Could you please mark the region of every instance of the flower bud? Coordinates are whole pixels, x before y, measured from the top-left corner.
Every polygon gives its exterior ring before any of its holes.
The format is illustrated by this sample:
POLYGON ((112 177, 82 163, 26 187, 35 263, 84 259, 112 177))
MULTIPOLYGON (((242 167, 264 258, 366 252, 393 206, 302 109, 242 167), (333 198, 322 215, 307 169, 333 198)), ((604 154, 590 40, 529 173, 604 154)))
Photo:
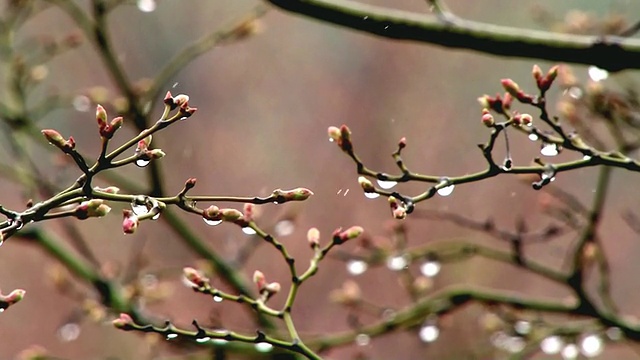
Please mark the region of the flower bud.
POLYGON ((277 189, 273 191, 273 196, 277 197, 278 202, 295 201, 302 201, 307 199, 314 194, 311 190, 304 188, 296 188, 291 190, 285 190, 277 189))
POLYGON ((522 114, 520 118, 520 123, 521 121, 522 125, 528 126, 532 124, 533 119, 531 115, 529 114, 522 114))
POLYGON ((155 160, 160 159, 166 155, 161 149, 152 149, 152 150, 145 152, 146 156, 150 159, 151 159, 155 160))
POLYGON ((64 152, 67 153, 71 152, 75 147, 75 142, 72 136, 67 140, 64 139, 60 133, 55 130, 51 129, 45 129, 41 131, 41 132, 49 142, 53 145, 57 147, 64 152))
POLYGON ((277 282, 271 282, 273 283, 269 283, 264 286, 263 290, 267 295, 267 299, 279 292, 281 289, 281 285, 277 282))
POLYGON ((163 100, 164 104, 168 106, 170 106, 171 110, 175 108, 175 102, 172 95, 170 91, 167 91, 167 92, 163 100))
POLYGON ((339 142, 341 137, 341 133, 339 128, 334 126, 330 126, 328 129, 328 134, 331 141, 339 142))
POLYGON ((234 222, 243 218, 243 214, 239 211, 235 209, 229 208, 225 208, 227 209, 221 209, 220 212, 220 216, 221 220, 228 222, 234 222))
POLYGON ((94 187, 94 190, 111 194, 116 194, 121 190, 117 187, 113 186, 108 186, 110 187, 102 188, 98 187, 94 187))
POLYGON ((152 136, 150 135, 138 141, 138 143, 136 148, 136 152, 141 152, 147 150, 152 140, 152 136))
POLYGON ((253 281, 256 285, 259 291, 261 292, 264 288, 266 284, 266 279, 264 275, 261 271, 257 270, 255 270, 253 276, 253 281))
POLYGON ((107 113, 103 106, 102 106, 98 104, 96 108, 96 118, 98 125, 99 130, 101 134, 105 129, 108 126, 107 121, 107 113))
POLYGON ((213 205, 212 205, 203 211, 203 217, 208 220, 220 220, 220 210, 217 206, 213 205))
POLYGON ((0 302, 3 302, 7 304, 7 306, 12 305, 20 301, 24 298, 26 291, 22 289, 16 289, 12 291, 7 295, 0 295, 0 302))
POLYGON ((124 119, 120 116, 121 117, 116 117, 112 119, 110 123, 111 131, 113 133, 117 130, 122 127, 124 119))
POLYGON ((184 267, 183 272, 184 278, 191 284, 195 287, 202 288, 208 285, 210 280, 200 272, 194 268, 188 267, 184 267))
POLYGON ((186 104, 188 104, 189 98, 189 96, 184 94, 180 94, 173 97, 173 101, 176 107, 181 107, 186 104))
POLYGON ((536 81, 536 83, 539 83, 543 76, 541 68, 536 64, 534 64, 532 70, 532 75, 533 77, 536 81))
POLYGON ((516 83, 511 79, 503 79, 502 78, 501 83, 506 92, 510 94, 515 97, 519 97, 516 95, 521 91, 517 83, 516 83))
POLYGON ((314 227, 315 228, 310 228, 307 233, 307 240, 311 247, 314 248, 318 246, 319 246, 320 233, 318 229, 314 227))
POLYGON ((117 328, 124 330, 128 330, 132 329, 135 324, 133 320, 129 315, 125 313, 121 313, 118 319, 113 320, 112 324, 117 328))
MULTIPOLYGON (((343 243, 349 240, 355 239, 356 238, 362 234, 364 230, 362 227, 358 226, 353 226, 341 232, 336 236, 339 240, 338 244, 339 243, 343 243)), ((335 238, 334 236, 334 240, 335 242, 335 238)))
POLYGON ((139 219, 131 210, 125 209, 123 211, 123 225, 122 223, 123 230, 125 234, 132 234, 137 230, 139 223, 139 219))
POLYGON ((485 95, 482 96, 477 98, 477 100, 483 109, 489 109, 491 105, 490 104, 490 96, 485 94, 485 95))
POLYGON ((245 221, 249 222, 253 221, 254 217, 254 215, 255 205, 252 203, 245 203, 243 208, 244 216, 245 221))
POLYGON ((495 120, 493 116, 489 111, 488 109, 483 109, 482 119, 481 119, 483 124, 487 127, 493 127, 495 124, 495 120))
POLYGON ((364 176, 360 176, 358 179, 358 182, 364 191, 364 192, 368 193, 375 192, 375 188, 371 181, 365 177, 364 176))

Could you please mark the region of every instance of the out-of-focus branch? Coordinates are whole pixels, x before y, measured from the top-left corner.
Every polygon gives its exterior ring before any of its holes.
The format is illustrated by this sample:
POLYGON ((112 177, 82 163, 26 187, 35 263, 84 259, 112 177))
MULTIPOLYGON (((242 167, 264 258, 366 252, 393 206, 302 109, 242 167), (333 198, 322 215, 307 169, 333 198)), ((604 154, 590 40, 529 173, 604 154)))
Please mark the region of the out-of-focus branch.
POLYGON ((366 4, 350 0, 265 0, 284 10, 348 28, 387 38, 413 41, 453 48, 471 50, 486 54, 507 57, 531 58, 556 62, 563 62, 592 65, 611 71, 640 68, 640 40, 626 37, 614 36, 591 36, 571 35, 502 26, 486 23, 481 23, 450 16, 445 17, 422 14, 366 4))

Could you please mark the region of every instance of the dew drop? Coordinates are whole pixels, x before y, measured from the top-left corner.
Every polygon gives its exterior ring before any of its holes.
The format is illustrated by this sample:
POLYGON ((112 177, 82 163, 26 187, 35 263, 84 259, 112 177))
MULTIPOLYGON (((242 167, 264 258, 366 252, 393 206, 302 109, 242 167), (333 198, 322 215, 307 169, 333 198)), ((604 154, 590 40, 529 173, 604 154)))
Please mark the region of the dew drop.
POLYGON ((260 352, 264 353, 269 352, 273 349, 273 345, 269 344, 271 343, 263 342, 259 342, 261 343, 256 343, 254 346, 257 351, 260 352))
POLYGON ((247 235, 255 235, 256 233, 256 231, 252 228, 247 226, 242 228, 242 232, 246 234, 247 235))
POLYGON ((369 16, 365 16, 364 15, 363 20, 368 20, 369 16))
POLYGON ((424 276, 429 277, 433 277, 437 275, 440 271, 441 269, 441 264, 437 261, 435 261, 431 260, 433 261, 428 261, 424 263, 420 266, 420 271, 424 276))
POLYGON ((166 335, 166 339, 169 340, 173 339, 178 337, 178 334, 172 333, 170 333, 166 335))
POLYGON ((152 12, 156 9, 157 5, 157 4, 155 0, 138 0, 137 2, 137 6, 140 11, 145 12, 152 12))
POLYGON ((207 225, 214 226, 218 225, 222 223, 222 220, 213 220, 207 219, 203 217, 203 220, 207 225))
POLYGON ((537 134, 533 133, 532 133, 528 135, 528 138, 532 141, 537 141, 539 138, 537 134))
POLYGON ((136 166, 141 167, 146 167, 150 162, 149 160, 143 159, 137 159, 135 162, 136 166))
POLYGON ((592 81, 597 82, 599 82, 607 79, 609 75, 608 71, 599 68, 595 66, 590 66, 588 69, 588 74, 592 81))
POLYGON ((582 354, 587 357, 594 357, 599 355, 603 352, 604 348, 604 344, 602 339, 599 335, 591 334, 586 336, 581 340, 580 345, 580 349, 582 354))
POLYGON ((574 344, 568 344, 562 349, 561 354, 561 355, 564 360, 570 360, 575 359, 578 357, 579 353, 578 347, 574 344))
POLYGON ((559 152, 557 145, 552 143, 543 143, 541 147, 540 153, 545 156, 551 157, 556 156, 560 153, 559 152))
POLYGON ((591 160, 592 157, 588 155, 584 155, 583 158, 583 160, 587 160, 585 161, 591 160))
POLYGON ((442 188, 437 191, 438 195, 445 197, 451 195, 454 189, 455 185, 452 184, 452 185, 447 186, 442 188))
POLYGON ((576 86, 572 86, 566 91, 569 96, 574 99, 579 99, 582 97, 583 93, 582 89, 581 88, 576 86))
POLYGON ((543 353, 551 355, 559 353, 562 349, 564 342, 559 336, 554 335, 547 337, 540 342, 540 347, 543 353))
POLYGON ((138 216, 141 216, 146 214, 150 211, 149 210, 146 205, 142 204, 138 204, 135 200, 131 203, 131 208, 134 214, 138 216))
POLYGON ((391 270, 395 271, 399 271, 405 269, 408 265, 408 260, 406 255, 397 255, 395 256, 389 257, 386 262, 386 266, 391 270))
POLYGON ((213 301, 219 303, 223 301, 223 298, 222 297, 215 295, 217 296, 213 296, 213 301))
POLYGON ((60 340, 66 342, 70 342, 76 340, 79 336, 81 331, 80 326, 76 323, 67 323, 59 328, 57 333, 60 340))
POLYGON ((328 138, 329 142, 334 142, 334 139, 330 137, 329 136, 329 140, 328 138))
POLYGON ((72 105, 76 111, 83 112, 87 112, 89 111, 91 106, 91 102, 89 98, 87 96, 83 95, 79 95, 75 97, 74 96, 72 103, 72 105))
POLYGON ((380 195, 380 194, 373 192, 365 192, 364 195, 366 197, 369 199, 375 199, 379 197, 380 195))
POLYGON ((428 324, 421 327, 419 332, 419 336, 420 340, 426 343, 430 343, 436 341, 439 336, 440 332, 438 327, 434 324, 428 324))
POLYGON ((5 310, 5 308, 0 308, 0 313, 3 313, 5 310))
POLYGON ((531 323, 527 321, 522 320, 518 320, 514 325, 514 329, 518 334, 523 335, 529 334, 531 330, 531 323))
POLYGON ((154 220, 158 220, 160 216, 160 212, 158 212, 158 213, 154 215, 151 219, 154 220))
POLYGON ((362 274, 366 272, 368 268, 368 264, 364 261, 360 260, 350 260, 346 263, 347 271, 352 275, 357 276, 362 274))
POLYGON ((274 229, 277 235, 282 237, 291 235, 294 231, 295 227, 293 221, 289 220, 281 220, 283 221, 279 221, 275 226, 274 229))
POLYGON ((359 346, 366 346, 370 344, 371 339, 369 335, 362 333, 356 336, 354 340, 355 340, 355 343, 359 346))
POLYGON ((224 345, 229 342, 228 341, 224 339, 214 339, 213 338, 212 343, 219 345, 224 345))
POLYGON ((198 338, 197 337, 196 342, 201 343, 205 343, 211 340, 211 338, 207 336, 206 337, 198 338))
POLYGON ((398 182, 394 181, 380 180, 378 178, 377 182, 381 189, 390 189, 396 186, 398 182))
POLYGON ((519 353, 524 350, 526 346, 526 342, 522 337, 518 336, 511 336, 504 339, 506 340, 503 346, 505 350, 511 353, 519 353))
POLYGON ((606 330, 606 334, 609 339, 613 341, 617 341, 621 339, 622 337, 622 332, 620 328, 616 327, 611 327, 606 330))

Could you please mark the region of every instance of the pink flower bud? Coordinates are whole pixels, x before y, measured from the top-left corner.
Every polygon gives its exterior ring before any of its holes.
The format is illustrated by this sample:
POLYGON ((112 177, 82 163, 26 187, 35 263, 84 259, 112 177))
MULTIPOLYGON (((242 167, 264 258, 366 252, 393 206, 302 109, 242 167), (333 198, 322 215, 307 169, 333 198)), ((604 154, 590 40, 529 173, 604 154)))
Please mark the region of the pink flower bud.
POLYGON ((501 83, 506 92, 507 92, 512 95, 512 96, 517 97, 517 93, 521 91, 517 83, 516 83, 511 79, 503 79, 502 78, 501 83))
POLYGON ((362 234, 364 230, 362 227, 358 226, 353 226, 343 231, 338 234, 338 238, 340 239, 340 243, 342 243, 356 238, 362 234))
POLYGON ((407 142, 406 137, 402 137, 399 141, 398 143, 398 147, 399 149, 403 149, 407 146, 407 142))
POLYGON ((131 210, 125 209, 123 211, 123 225, 122 223, 123 230, 125 234, 132 234, 137 230, 139 223, 139 219, 131 210))
POLYGON ((513 104, 513 96, 509 93, 505 93, 503 98, 502 101, 502 109, 505 110, 509 110, 511 107, 512 102, 513 104))
POLYGON ((55 130, 51 129, 45 129, 41 131, 41 132, 50 143, 60 148, 60 147, 64 146, 65 140, 60 133, 55 130))
POLYGON ((482 96, 477 98, 477 100, 483 109, 489 109, 491 106, 490 101, 491 97, 490 96, 485 94, 485 95, 482 96))
POLYGON ((534 79, 535 79, 538 84, 540 80, 541 80, 543 76, 541 68, 536 64, 534 64, 532 70, 532 75, 534 79))
POLYGON ((495 120, 492 114, 487 109, 483 109, 482 120, 482 122, 485 126, 490 127, 494 126, 495 124, 495 120))
POLYGON ((20 301, 24 298, 26 291, 22 289, 15 289, 5 296, 4 295, 0 295, 0 302, 4 302, 8 305, 12 305, 20 301))
POLYGON ((108 125, 107 122, 107 113, 103 106, 102 106, 98 104, 96 108, 96 118, 100 132, 101 134, 108 125))
POLYGON ((255 205, 251 203, 245 203, 243 208, 244 216, 245 221, 249 222, 253 221, 254 217, 254 215, 255 205))
POLYGON ((173 109, 175 108, 175 103, 172 95, 170 91, 167 91, 167 92, 163 100, 164 104, 170 106, 172 110, 173 109))
POLYGON ((358 182, 364 191, 368 193, 375 192, 375 188, 371 181, 365 177, 364 176, 360 176, 358 179, 358 182))
POLYGON ((121 117, 116 117, 112 119, 110 123, 111 131, 113 133, 117 130, 122 127, 124 121, 123 117, 119 116, 121 117))
POLYGON ((183 270, 183 274, 186 280, 194 286, 200 288, 206 287, 209 283, 209 279, 196 269, 189 267, 185 267, 183 270))
POLYGON ((533 119, 531 115, 529 114, 522 114, 520 118, 522 125, 528 126, 531 124, 532 124, 533 119))
POLYGON ((264 288, 266 284, 266 279, 264 275, 261 271, 257 270, 255 270, 253 276, 253 281, 256 285, 259 291, 261 292, 264 288))
POLYGON ((186 104, 188 104, 189 98, 189 96, 184 94, 179 94, 172 98, 176 107, 181 107, 186 104))
POLYGON ((152 136, 150 135, 138 141, 138 143, 136 148, 136 152, 141 152, 147 150, 152 140, 152 136))
POLYGON ((186 190, 189 190, 195 187, 197 180, 196 178, 190 178, 185 181, 185 185, 184 186, 186 190))
POLYGON ((197 110, 198 109, 194 107, 190 107, 186 105, 184 105, 180 107, 180 113, 183 118, 188 118, 194 114, 197 110))
POLYGON ((307 233, 307 240, 311 247, 313 248, 319 246, 320 233, 318 229, 314 227, 315 228, 310 228, 307 233))
POLYGON ((111 194, 116 194, 121 190, 117 187, 113 186, 108 186, 110 187, 102 188, 98 187, 94 187, 94 190, 103 192, 111 194))
POLYGON ((264 286, 263 290, 267 295, 267 299, 279 292, 281 289, 281 285, 277 282, 271 282, 273 283, 269 283, 264 286))
POLYGON ((128 330, 132 329, 135 324, 133 320, 129 315, 125 313, 121 313, 118 319, 113 320, 112 324, 117 328, 124 330, 128 330))
POLYGON ((339 128, 334 126, 330 126, 328 129, 328 134, 331 141, 339 142, 337 141, 339 141, 341 137, 341 133, 339 128))

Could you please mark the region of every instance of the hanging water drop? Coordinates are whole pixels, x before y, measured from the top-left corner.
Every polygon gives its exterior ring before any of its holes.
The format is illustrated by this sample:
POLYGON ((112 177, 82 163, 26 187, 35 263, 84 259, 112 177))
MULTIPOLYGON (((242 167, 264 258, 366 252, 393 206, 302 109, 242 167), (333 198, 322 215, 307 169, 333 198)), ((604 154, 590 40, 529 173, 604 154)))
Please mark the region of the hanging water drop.
POLYGON ((166 335, 166 339, 169 340, 173 339, 178 337, 178 334, 172 333, 170 333, 166 335))
POLYGON ((208 219, 203 217, 203 220, 207 225, 214 226, 218 225, 222 223, 222 220, 214 220, 208 219))
POLYGON ((439 273, 441 269, 441 264, 437 261, 431 260, 424 263, 420 266, 420 270, 423 275, 427 277, 434 277, 439 273))
POLYGON ((145 204, 140 204, 134 199, 131 204, 131 208, 134 214, 138 216, 146 215, 149 211, 149 210, 145 204))
POLYGON ((158 220, 160 216, 160 212, 158 212, 158 213, 154 215, 151 219, 154 220, 158 220))
POLYGON ((599 67, 594 66, 590 66, 588 69, 588 74, 592 81, 597 82, 599 82, 608 78, 609 74, 606 70, 598 68, 599 67))
POLYGON ((229 342, 228 341, 224 339, 214 339, 213 338, 212 343, 219 345, 224 345, 229 342))
POLYGON ((223 298, 217 295, 216 295, 214 296, 213 297, 213 301, 219 303, 223 301, 223 298))
POLYGON ((379 197, 380 195, 380 194, 373 192, 365 192, 364 195, 366 197, 369 199, 375 199, 379 197))
POLYGON ((257 351, 260 352, 264 353, 269 352, 273 349, 273 345, 269 344, 271 343, 263 342, 259 342, 261 343, 256 343, 254 346, 257 351))
POLYGON ((452 184, 452 185, 447 186, 442 188, 437 191, 438 195, 445 197, 451 195, 454 189, 455 185, 452 184))
POLYGON ((3 313, 5 310, 5 308, 0 308, 0 313, 3 313))
POLYGON ((355 338, 355 343, 359 346, 366 346, 370 344, 370 340, 371 340, 369 335, 362 333, 360 334, 358 334, 355 338))
POLYGON ((137 2, 137 6, 140 11, 145 12, 152 12, 156 9, 157 5, 157 4, 155 0, 138 0, 137 2))
POLYGON ((540 342, 540 347, 543 353, 551 355, 559 353, 563 348, 564 342, 559 336, 554 335, 547 337, 540 342))
POLYGON ((149 160, 143 159, 137 159, 135 162, 136 166, 141 167, 146 167, 150 162, 149 160))
POLYGON ((405 269, 408 265, 408 259, 406 255, 397 255, 388 258, 386 264, 387 268, 394 271, 399 271, 405 269))
POLYGON ((390 189, 397 185, 398 184, 396 181, 382 180, 378 179, 377 182, 381 189, 390 189))
POLYGON ((537 141, 539 138, 537 134, 533 133, 532 133, 528 135, 528 138, 532 141, 537 141))
POLYGON ((285 220, 280 221, 275 225, 274 229, 277 235, 282 237, 291 235, 294 231, 295 227, 293 221, 285 219, 285 220))
POLYGON ((579 352, 578 347, 574 344, 568 344, 562 349, 561 354, 562 358, 565 360, 572 360, 577 358, 579 354, 579 352))
POLYGON ((346 263, 347 271, 352 275, 357 276, 362 274, 367 271, 368 267, 368 265, 365 261, 352 259, 354 260, 350 260, 346 263))
POLYGON ((555 156, 559 154, 559 150, 557 145, 553 143, 543 143, 541 147, 540 153, 545 156, 551 157, 555 156))
POLYGON ((197 340, 196 341, 196 342, 201 343, 205 343, 211 340, 211 338, 207 336, 204 337, 195 339, 197 340))
POLYGON ((242 228, 242 232, 246 234, 247 235, 255 235, 256 233, 256 231, 252 228, 247 226, 242 228))
POLYGON ((583 158, 583 160, 587 160, 585 161, 591 160, 592 157, 588 155, 584 155, 583 158))
POLYGON ((426 324, 420 328, 419 335, 420 340, 426 343, 430 343, 436 341, 439 336, 440 332, 438 327, 434 324, 426 324))
POLYGON ((604 344, 602 339, 599 335, 591 334, 586 336, 581 340, 580 345, 580 349, 582 354, 587 357, 594 357, 599 355, 603 352, 604 348, 604 344))
POLYGON ((514 329, 518 334, 522 335, 526 335, 530 333, 532 327, 530 322, 522 320, 518 320, 514 325, 514 329))

